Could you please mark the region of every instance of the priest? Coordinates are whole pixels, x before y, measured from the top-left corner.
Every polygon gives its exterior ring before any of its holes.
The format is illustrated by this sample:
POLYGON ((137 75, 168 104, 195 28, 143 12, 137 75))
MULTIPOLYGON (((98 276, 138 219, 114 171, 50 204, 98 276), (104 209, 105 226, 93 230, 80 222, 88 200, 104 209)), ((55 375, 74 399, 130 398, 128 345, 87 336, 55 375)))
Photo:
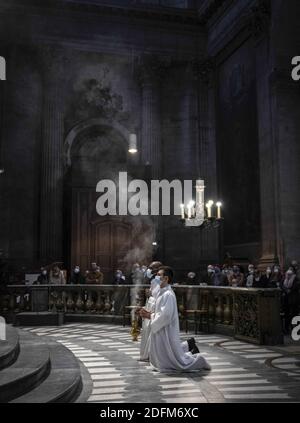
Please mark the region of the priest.
POLYGON ((160 291, 156 299, 154 312, 148 311, 143 308, 140 312, 141 317, 150 319, 150 343, 149 354, 150 362, 156 370, 163 372, 177 371, 184 372, 195 371, 203 369, 207 370, 211 369, 210 365, 200 353, 193 354, 181 343, 180 338, 179 321, 176 297, 170 285, 173 279, 173 272, 171 268, 167 266, 162 266, 159 270, 156 277, 160 285, 160 291))

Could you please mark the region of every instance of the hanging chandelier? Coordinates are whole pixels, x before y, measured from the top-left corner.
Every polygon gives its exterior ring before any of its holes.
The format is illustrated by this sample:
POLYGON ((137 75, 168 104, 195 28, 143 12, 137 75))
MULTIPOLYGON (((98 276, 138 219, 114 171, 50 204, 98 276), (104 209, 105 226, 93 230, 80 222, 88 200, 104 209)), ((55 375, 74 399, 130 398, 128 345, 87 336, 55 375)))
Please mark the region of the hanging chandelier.
POLYGON ((205 205, 204 196, 204 191, 205 189, 204 180, 196 180, 196 197, 195 201, 191 200, 189 203, 180 205, 181 213, 181 221, 184 223, 185 227, 217 228, 218 228, 223 220, 224 220, 221 213, 222 203, 219 201, 216 202, 210 199, 205 205), (216 215, 214 213, 216 205, 216 215))

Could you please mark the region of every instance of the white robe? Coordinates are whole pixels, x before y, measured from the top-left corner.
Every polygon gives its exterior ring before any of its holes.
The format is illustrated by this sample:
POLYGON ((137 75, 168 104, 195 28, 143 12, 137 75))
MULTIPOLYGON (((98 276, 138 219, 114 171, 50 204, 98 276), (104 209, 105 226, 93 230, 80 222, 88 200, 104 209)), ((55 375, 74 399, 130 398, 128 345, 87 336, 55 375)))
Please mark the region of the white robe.
MULTIPOLYGON (((149 361, 150 343, 150 338, 151 324, 150 326, 151 320, 144 318, 142 324, 142 330, 140 348, 140 361, 149 361)), ((151 295, 147 300, 144 308, 151 313, 155 313, 155 307, 156 299, 160 292, 160 287, 152 281, 150 291, 151 291, 151 295)), ((188 342, 184 340, 181 344, 184 352, 188 352, 189 350, 188 342)))
POLYGON ((162 372, 175 371, 180 371, 185 372, 203 369, 210 370, 211 368, 209 364, 203 356, 199 353, 194 355, 187 351, 186 345, 183 345, 180 340, 180 334, 178 313, 176 296, 169 285, 161 290, 156 300, 155 311, 151 318, 150 331, 150 350, 149 354, 150 362, 156 369, 162 372))
MULTIPOLYGON (((144 318, 142 324, 142 331, 140 347, 140 360, 149 360, 150 337, 150 320, 144 318)), ((151 296, 147 300, 144 308, 151 313, 154 313, 155 309, 155 304, 157 296, 159 295, 160 289, 159 285, 152 279, 150 288, 151 296)))

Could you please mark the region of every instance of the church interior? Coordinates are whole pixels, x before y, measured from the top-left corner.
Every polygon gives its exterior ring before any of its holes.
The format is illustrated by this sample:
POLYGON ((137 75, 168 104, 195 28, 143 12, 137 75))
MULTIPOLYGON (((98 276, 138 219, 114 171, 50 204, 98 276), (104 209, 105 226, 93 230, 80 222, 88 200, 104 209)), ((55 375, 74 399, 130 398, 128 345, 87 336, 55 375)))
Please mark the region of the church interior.
POLYGON ((300 402, 300 393, 300 159, 300 82, 292 78, 293 58, 300 55, 300 5, 298 0, 15 0, 0 0, 0 63, 4 71, 0 81, 0 403, 133 403, 300 402), (151 281, 162 271, 176 297, 181 340, 194 339, 212 370, 199 373, 154 373, 148 360, 140 360, 145 326, 139 311, 153 296, 151 281), (161 185, 153 206, 155 180, 161 185), (126 174, 126 185, 119 179, 126 174))

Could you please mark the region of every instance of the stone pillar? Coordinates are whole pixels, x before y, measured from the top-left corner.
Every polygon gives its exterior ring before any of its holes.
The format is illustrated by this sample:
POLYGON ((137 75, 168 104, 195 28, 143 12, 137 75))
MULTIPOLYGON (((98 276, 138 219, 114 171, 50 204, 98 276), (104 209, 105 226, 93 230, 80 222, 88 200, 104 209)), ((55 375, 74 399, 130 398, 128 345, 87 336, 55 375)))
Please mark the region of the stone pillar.
POLYGON ((257 38, 259 35, 256 31, 254 40, 255 44, 256 64, 257 107, 258 129, 259 156, 260 172, 260 205, 261 227, 261 256, 259 262, 259 266, 263 271, 267 266, 271 266, 278 262, 278 247, 277 243, 278 237, 276 221, 276 217, 278 210, 276 202, 276 169, 274 137, 272 128, 271 109, 271 96, 269 83, 270 65, 270 58, 269 54, 270 48, 268 34, 260 34, 262 37, 257 38))
POLYGON ((161 63, 158 58, 151 56, 142 59, 139 69, 139 78, 142 90, 142 112, 141 151, 141 159, 143 165, 150 164, 152 169, 152 179, 157 179, 160 177, 161 169, 161 128, 160 105, 160 85, 161 63))
POLYGON ((52 261, 62 261, 62 248, 63 238, 62 234, 63 214, 63 108, 64 89, 63 80, 63 61, 62 52, 50 47, 46 47, 42 51, 43 67, 43 111, 41 159, 41 173, 40 220, 40 258, 44 261, 48 263, 52 261))

